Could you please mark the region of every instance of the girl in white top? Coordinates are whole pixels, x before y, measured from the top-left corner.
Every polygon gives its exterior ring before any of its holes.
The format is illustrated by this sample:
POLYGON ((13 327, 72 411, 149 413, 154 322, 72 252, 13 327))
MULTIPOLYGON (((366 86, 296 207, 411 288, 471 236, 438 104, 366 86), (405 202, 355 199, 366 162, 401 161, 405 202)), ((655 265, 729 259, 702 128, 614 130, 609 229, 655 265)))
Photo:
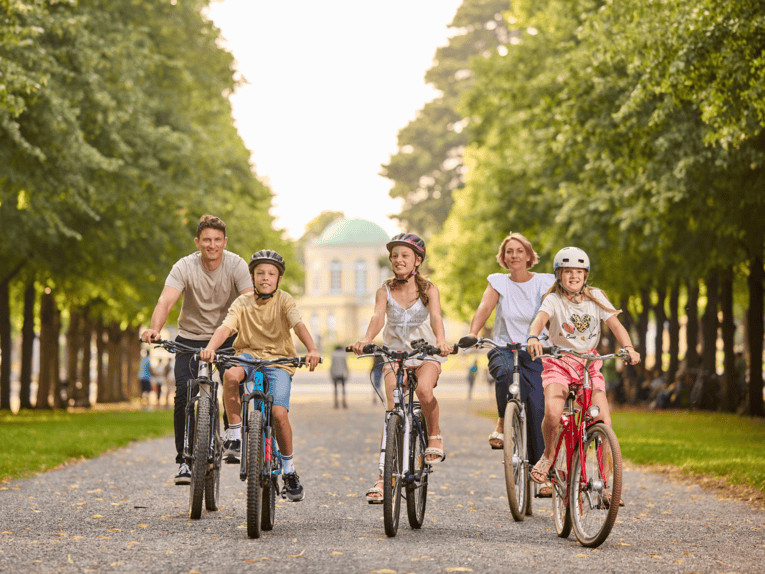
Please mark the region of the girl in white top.
MULTIPOLYGON (((587 286, 590 265, 588 255, 577 247, 566 247, 555 255, 554 270, 557 281, 545 296, 538 312, 529 329, 527 348, 532 356, 542 355, 542 347, 538 337, 547 323, 552 345, 582 353, 596 352, 601 332, 600 323, 604 321, 621 346, 628 350, 631 364, 640 363, 640 356, 632 346, 629 334, 618 320, 619 313, 608 300, 604 292, 587 286)), ((552 465, 559 422, 571 382, 582 379, 583 366, 571 356, 565 359, 543 359, 544 372, 542 377, 545 397, 545 413, 542 425, 545 446, 544 453, 532 470, 531 477, 537 482, 544 482, 552 465)), ((611 418, 603 378, 600 372, 601 362, 594 362, 589 369, 593 386, 592 403, 600 408, 600 417, 610 428, 611 418)))
MULTIPOLYGON (((445 457, 439 423, 439 406, 433 392, 441 370, 441 362, 452 349, 445 341, 444 325, 441 315, 440 294, 437 287, 418 273, 426 254, 425 243, 415 234, 403 233, 393 237, 386 247, 395 277, 386 281, 376 292, 374 312, 364 337, 351 347, 357 355, 362 354, 364 346, 373 342, 374 338, 383 330, 383 343, 395 351, 412 350, 411 342, 420 339, 441 348, 441 357, 435 357, 424 360, 412 360, 408 364, 415 365, 418 378, 416 393, 429 429, 429 443, 425 453, 427 463, 434 464, 443 461, 445 457)), ((395 386, 395 374, 390 366, 386 364, 383 371, 386 389, 387 407, 390 411, 394 407, 393 392, 395 386)), ((382 503, 382 465, 375 486, 367 491, 367 502, 372 503, 382 503)))

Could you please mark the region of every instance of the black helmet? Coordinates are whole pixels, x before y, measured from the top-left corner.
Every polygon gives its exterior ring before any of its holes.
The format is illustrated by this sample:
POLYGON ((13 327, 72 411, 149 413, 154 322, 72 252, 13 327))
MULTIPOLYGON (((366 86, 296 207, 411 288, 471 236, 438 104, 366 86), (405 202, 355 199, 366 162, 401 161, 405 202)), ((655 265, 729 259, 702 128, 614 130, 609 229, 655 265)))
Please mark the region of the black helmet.
POLYGON ((387 251, 391 252, 394 246, 399 245, 403 245, 412 249, 424 259, 426 255, 426 249, 424 241, 417 235, 410 233, 402 233, 394 236, 391 239, 386 245, 387 251))
POLYGON ((283 258, 275 251, 265 249, 257 252, 252 255, 249 265, 249 272, 252 274, 256 266, 261 263, 269 263, 276 266, 279 271, 280 276, 284 274, 285 270, 285 263, 283 258))

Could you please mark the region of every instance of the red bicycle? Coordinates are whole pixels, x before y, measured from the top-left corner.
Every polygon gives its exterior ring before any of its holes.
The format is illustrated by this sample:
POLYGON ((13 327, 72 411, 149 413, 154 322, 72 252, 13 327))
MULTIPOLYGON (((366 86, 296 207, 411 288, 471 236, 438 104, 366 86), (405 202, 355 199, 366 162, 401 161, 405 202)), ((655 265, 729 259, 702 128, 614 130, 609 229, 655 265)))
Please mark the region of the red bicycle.
POLYGON ((578 541, 585 547, 597 547, 606 540, 616 520, 621 498, 622 480, 622 464, 620 448, 615 434, 611 428, 598 419, 600 412, 598 406, 592 404, 592 388, 588 368, 593 362, 618 358, 629 363, 629 353, 624 348, 610 355, 584 354, 555 347, 542 357, 564 359, 568 356, 584 360, 584 377, 570 387, 560 424, 560 429, 554 459, 549 475, 553 485, 553 513, 556 531, 559 537, 568 538, 572 528, 578 541))

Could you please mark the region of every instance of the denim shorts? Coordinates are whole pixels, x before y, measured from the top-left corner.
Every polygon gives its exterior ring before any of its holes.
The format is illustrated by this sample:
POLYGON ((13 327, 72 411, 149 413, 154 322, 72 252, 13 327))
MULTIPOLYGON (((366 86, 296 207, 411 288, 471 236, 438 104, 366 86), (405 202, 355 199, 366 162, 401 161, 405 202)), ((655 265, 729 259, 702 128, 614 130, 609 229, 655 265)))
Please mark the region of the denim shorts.
MULTIPOLYGON (((274 399, 274 404, 282 406, 289 411, 289 405, 292 376, 286 371, 280 368, 274 367, 264 367, 262 371, 267 382, 266 388, 268 394, 272 395, 274 399)), ((257 371, 255 367, 244 364, 245 380, 249 381, 254 376, 257 371)), ((240 356, 250 359, 256 359, 252 355, 245 353, 240 356)))

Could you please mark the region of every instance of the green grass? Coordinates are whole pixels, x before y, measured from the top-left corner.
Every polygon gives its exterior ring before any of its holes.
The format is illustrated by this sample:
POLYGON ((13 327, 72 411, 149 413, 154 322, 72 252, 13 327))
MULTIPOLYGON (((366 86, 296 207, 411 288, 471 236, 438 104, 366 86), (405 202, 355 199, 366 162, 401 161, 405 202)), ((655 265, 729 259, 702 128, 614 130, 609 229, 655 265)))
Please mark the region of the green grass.
POLYGON ((169 410, 147 411, 126 410, 72 413, 59 411, 23 411, 17 414, 0 413, 0 481, 26 477, 58 466, 72 459, 93 458, 109 450, 121 447, 133 441, 170 435, 173 430, 173 411, 169 410))
POLYGON ((680 468, 688 474, 703 474, 725 479, 734 485, 745 484, 765 494, 765 421, 730 414, 674 411, 624 411, 612 412, 613 426, 618 438, 623 457, 636 464, 645 465, 669 465, 680 468))

